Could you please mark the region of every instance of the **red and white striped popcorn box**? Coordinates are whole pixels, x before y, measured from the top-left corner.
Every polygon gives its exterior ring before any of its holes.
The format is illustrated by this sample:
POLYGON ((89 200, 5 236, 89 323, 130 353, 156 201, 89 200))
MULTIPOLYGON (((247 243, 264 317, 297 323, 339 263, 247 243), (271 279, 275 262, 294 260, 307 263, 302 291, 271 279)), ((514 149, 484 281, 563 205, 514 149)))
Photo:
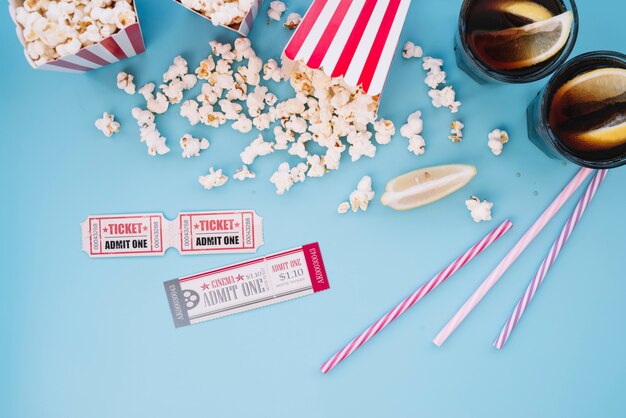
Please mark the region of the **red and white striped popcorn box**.
MULTIPOLYGON (((220 26, 236 32, 237 33, 243 36, 247 36, 251 29, 255 19, 258 14, 261 5, 264 0, 253 0, 250 10, 246 14, 241 22, 235 25, 230 26, 222 25, 218 25, 220 26)), ((180 0, 173 0, 177 3, 196 14, 210 21, 210 18, 195 10, 189 8, 183 5, 180 0)))
POLYGON ((359 86, 369 95, 376 96, 381 94, 395 53, 411 0, 313 0, 312 4, 284 50, 283 55, 289 60, 302 62, 312 69, 322 69, 329 77, 342 77, 346 83, 355 87, 359 86))
POLYGON ((75 73, 84 73, 137 55, 145 51, 145 46, 134 2, 133 7, 138 21, 132 24, 97 43, 82 48, 76 54, 65 56, 38 66, 31 59, 26 51, 26 44, 22 32, 22 27, 15 19, 15 10, 23 4, 23 0, 9 0, 9 12, 16 25, 17 36, 24 47, 24 52, 27 60, 34 69, 75 73))

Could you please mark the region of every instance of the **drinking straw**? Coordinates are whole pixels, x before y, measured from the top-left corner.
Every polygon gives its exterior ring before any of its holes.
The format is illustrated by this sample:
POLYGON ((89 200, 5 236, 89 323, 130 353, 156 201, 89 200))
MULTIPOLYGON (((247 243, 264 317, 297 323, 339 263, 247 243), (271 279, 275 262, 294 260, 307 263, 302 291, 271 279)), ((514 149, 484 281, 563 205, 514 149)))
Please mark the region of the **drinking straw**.
POLYGON ((523 251, 534 239, 553 217, 556 213, 578 188, 585 179, 591 174, 593 170, 586 168, 582 168, 574 177, 558 196, 542 214, 481 284, 465 303, 443 328, 432 342, 440 347, 467 316, 471 312, 505 272, 510 267, 523 251))
POLYGON ((403 300, 396 306, 331 357, 320 368, 323 373, 327 373, 344 360, 357 349, 379 332, 412 306, 442 283, 458 270, 493 243, 505 233, 512 228, 513 224, 509 220, 505 220, 503 223, 493 230, 487 235, 444 269, 414 292, 403 300))
POLYGON ((607 170, 599 170, 594 177, 563 228, 559 235, 541 264, 537 272, 531 281, 499 335, 492 345, 498 349, 502 349, 536 292, 570 236, 595 194, 595 193, 607 174, 607 170))

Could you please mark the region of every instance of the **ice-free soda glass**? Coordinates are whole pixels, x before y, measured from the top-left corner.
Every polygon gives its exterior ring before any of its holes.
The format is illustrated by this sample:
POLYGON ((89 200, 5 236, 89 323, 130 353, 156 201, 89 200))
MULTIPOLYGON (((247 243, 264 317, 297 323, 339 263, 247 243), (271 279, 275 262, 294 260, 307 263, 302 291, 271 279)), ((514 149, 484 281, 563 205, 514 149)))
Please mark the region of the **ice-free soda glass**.
POLYGON ((455 39, 455 50, 458 66, 465 72, 480 83, 496 82, 515 83, 523 83, 535 81, 545 77, 557 69, 568 57, 576 41, 578 17, 574 0, 464 0, 460 13, 458 30, 455 39))
POLYGON ((583 54, 573 59, 560 68, 528 108, 527 116, 529 139, 548 155, 555 158, 565 158, 579 165, 594 168, 611 168, 626 164, 626 55, 615 52, 599 51, 583 54))

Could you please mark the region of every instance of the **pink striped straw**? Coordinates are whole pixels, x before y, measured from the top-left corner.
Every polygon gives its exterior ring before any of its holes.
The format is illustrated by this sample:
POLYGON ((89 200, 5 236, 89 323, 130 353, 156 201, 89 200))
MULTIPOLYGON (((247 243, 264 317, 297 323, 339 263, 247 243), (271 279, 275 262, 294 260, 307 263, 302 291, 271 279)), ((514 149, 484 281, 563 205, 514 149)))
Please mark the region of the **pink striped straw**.
POLYGON ((547 255, 542 262, 536 274, 531 281, 502 330, 500 334, 493 344, 498 349, 502 349, 519 321, 554 262, 573 231, 606 175, 608 170, 599 170, 594 177, 566 223, 560 234, 547 255))
POLYGON ((433 278, 415 291, 349 343, 343 348, 337 352, 328 360, 320 368, 323 373, 327 373, 350 355, 361 346, 434 289, 446 280, 467 263, 484 250, 504 234, 512 228, 513 224, 508 220, 506 220, 444 269, 433 278))
POLYGON ((577 189, 593 170, 586 168, 582 168, 574 177, 565 188, 536 221, 482 283, 459 310, 442 329, 432 342, 440 347, 467 316, 471 312, 505 272, 510 267, 523 251, 533 240, 577 189))

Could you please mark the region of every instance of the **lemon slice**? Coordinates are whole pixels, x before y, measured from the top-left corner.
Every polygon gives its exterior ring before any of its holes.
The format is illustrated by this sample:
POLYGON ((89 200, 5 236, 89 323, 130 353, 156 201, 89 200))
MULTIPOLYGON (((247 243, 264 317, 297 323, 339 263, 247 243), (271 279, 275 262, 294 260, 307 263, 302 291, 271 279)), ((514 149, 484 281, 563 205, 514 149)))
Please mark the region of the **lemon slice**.
POLYGON ((596 150, 604 150, 626 144, 626 122, 625 122, 618 125, 606 127, 583 133, 576 136, 577 147, 581 147, 596 150))
POLYGON ((458 190, 467 184, 477 173, 475 165, 451 164, 432 167, 415 170, 395 178, 389 181, 385 192, 380 199, 383 204, 397 210, 405 210, 414 208, 434 202, 458 190))
POLYGON ((573 14, 570 10, 545 20, 532 23, 519 27, 490 32, 481 32, 470 35, 468 40, 479 58, 492 68, 499 70, 514 70, 531 67, 544 62, 555 56, 561 51, 568 41, 573 20, 573 14))
POLYGON ((538 3, 531 1, 516 1, 513 0, 497 4, 497 9, 501 12, 507 13, 517 17, 522 18, 530 22, 534 22, 543 21, 551 18, 553 15, 549 9, 538 3))
POLYGON ((573 117, 597 110, 598 104, 609 105, 621 101, 626 101, 626 69, 618 68, 602 68, 584 73, 572 79, 563 85, 555 94, 553 98, 553 103, 563 117, 573 117), (591 104, 586 106, 583 104, 591 104))

